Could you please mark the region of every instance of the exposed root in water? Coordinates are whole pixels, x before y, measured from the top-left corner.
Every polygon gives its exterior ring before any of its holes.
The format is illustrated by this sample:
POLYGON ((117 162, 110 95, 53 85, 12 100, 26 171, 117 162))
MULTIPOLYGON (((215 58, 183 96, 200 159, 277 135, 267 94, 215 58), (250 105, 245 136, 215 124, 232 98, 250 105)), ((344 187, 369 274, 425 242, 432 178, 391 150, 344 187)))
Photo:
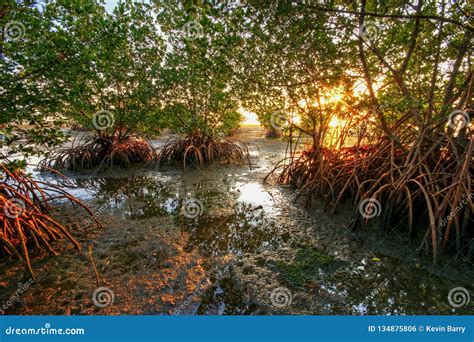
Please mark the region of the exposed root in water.
POLYGON ((466 253, 474 237, 474 213, 472 179, 474 168, 472 161, 474 150, 474 137, 467 138, 459 138, 433 129, 428 133, 398 135, 404 148, 399 148, 395 142, 380 136, 370 144, 358 143, 350 147, 330 147, 312 146, 299 153, 293 151, 289 157, 279 163, 272 172, 279 171, 278 182, 295 185, 299 194, 305 194, 309 202, 314 196, 325 199, 326 207, 336 208, 345 197, 354 200, 354 216, 350 228, 354 229, 363 221, 380 216, 383 228, 389 230, 398 228, 403 222, 411 238, 414 233, 414 221, 423 220, 427 223, 420 248, 430 252, 435 263, 442 251, 449 250, 456 253, 466 253))
POLYGON ((59 170, 64 169, 74 170, 108 166, 106 167, 112 167, 116 166, 123 167, 127 167, 133 164, 145 163, 153 160, 155 153, 153 148, 148 141, 132 136, 121 138, 114 136, 108 137, 97 137, 90 141, 85 142, 73 147, 59 150, 54 152, 41 162, 39 166, 43 169, 47 167, 59 170))
POLYGON ((30 274, 35 277, 30 261, 31 245, 39 249, 43 248, 54 256, 59 255, 50 244, 56 240, 66 238, 80 251, 80 245, 69 232, 66 227, 52 218, 48 213, 51 208, 50 202, 59 199, 65 199, 74 205, 77 205, 89 213, 98 226, 102 227, 88 207, 59 187, 42 181, 36 181, 20 170, 11 170, 2 162, 0 169, 3 173, 0 185, 0 258, 13 255, 25 263, 30 274))
POLYGON ((158 153, 158 161, 160 165, 177 162, 181 162, 184 168, 190 164, 200 167, 206 164, 211 164, 216 161, 225 160, 228 162, 245 163, 250 165, 249 152, 247 145, 241 141, 224 139, 220 140, 210 137, 197 134, 192 134, 184 138, 176 137, 170 139, 158 153))
POLYGON ((268 130, 267 129, 266 136, 268 138, 281 138, 283 134, 282 133, 281 131, 273 128, 268 130))

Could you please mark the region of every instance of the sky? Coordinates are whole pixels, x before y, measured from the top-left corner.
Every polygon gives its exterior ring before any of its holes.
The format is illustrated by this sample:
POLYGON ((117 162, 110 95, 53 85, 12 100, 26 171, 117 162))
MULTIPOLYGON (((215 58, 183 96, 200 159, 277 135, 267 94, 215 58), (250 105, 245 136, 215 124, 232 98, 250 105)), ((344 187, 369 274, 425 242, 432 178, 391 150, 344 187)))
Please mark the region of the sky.
MULTIPOLYGON (((105 6, 106 10, 108 13, 112 13, 113 10, 116 5, 119 1, 120 0, 105 0, 105 6)), ((148 2, 148 0, 140 0, 143 2, 148 2)))
POLYGON ((111 13, 113 9, 116 5, 118 2, 118 0, 105 0, 105 7, 108 13, 111 13))

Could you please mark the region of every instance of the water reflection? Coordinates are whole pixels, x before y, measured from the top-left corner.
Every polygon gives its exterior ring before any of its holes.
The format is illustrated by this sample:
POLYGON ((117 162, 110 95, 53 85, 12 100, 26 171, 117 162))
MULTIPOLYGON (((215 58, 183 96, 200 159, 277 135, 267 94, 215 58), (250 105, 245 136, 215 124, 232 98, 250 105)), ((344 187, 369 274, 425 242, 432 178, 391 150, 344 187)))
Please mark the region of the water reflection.
POLYGON ((227 277, 220 280, 217 284, 213 286, 206 292, 201 301, 201 303, 196 311, 197 314, 204 315, 239 315, 250 314, 258 310, 258 306, 254 303, 251 302, 251 294, 249 288, 245 289, 246 288, 241 289, 234 278, 230 277, 227 277))
POLYGON ((273 203, 270 195, 258 183, 240 184, 233 186, 241 191, 231 192, 230 185, 218 184, 214 181, 195 182, 191 193, 179 182, 166 182, 159 178, 143 177, 134 175, 127 178, 102 178, 82 180, 75 180, 79 184, 95 190, 95 202, 99 207, 99 214, 104 211, 100 209, 104 207, 110 209, 116 216, 119 210, 122 217, 132 220, 147 219, 171 215, 181 227, 192 235, 186 248, 190 250, 196 247, 206 256, 231 254, 239 256, 245 253, 277 248, 282 242, 282 233, 271 220, 267 219, 263 205, 269 205, 273 203), (191 197, 197 198, 202 202, 205 209, 200 216, 190 219, 183 216, 180 209, 184 200, 191 197))
POLYGON ((236 187, 239 194, 238 201, 248 203, 258 206, 262 206, 266 209, 271 210, 273 209, 274 200, 270 193, 266 191, 262 183, 258 182, 253 182, 249 183, 237 183, 236 187))
POLYGON ((179 193, 167 183, 158 179, 140 176, 130 176, 126 178, 107 178, 85 179, 78 179, 75 181, 83 187, 85 182, 90 189, 95 189, 94 202, 100 206, 108 205, 114 209, 121 209, 123 217, 129 219, 142 219, 162 216, 175 213, 177 212, 179 205, 179 193))
POLYGON ((272 221, 266 219, 264 211, 259 208, 247 203, 237 203, 234 207, 230 215, 214 216, 207 215, 200 218, 197 224, 191 226, 191 236, 189 248, 193 248, 193 246, 198 246, 204 255, 222 255, 229 254, 241 256, 245 253, 261 251, 263 249, 273 249, 279 246, 282 241, 281 232, 272 221))

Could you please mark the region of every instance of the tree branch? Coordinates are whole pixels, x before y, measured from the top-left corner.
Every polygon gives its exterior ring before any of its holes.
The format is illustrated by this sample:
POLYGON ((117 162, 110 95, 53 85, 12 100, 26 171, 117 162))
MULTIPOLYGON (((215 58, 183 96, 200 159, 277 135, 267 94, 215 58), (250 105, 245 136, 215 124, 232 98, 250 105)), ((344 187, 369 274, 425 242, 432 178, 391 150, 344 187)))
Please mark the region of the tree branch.
POLYGON ((422 15, 417 13, 412 15, 394 14, 380 14, 378 13, 347 10, 330 9, 328 8, 307 5, 307 7, 318 11, 325 12, 334 13, 349 14, 361 16, 361 15, 366 16, 382 18, 389 18, 409 20, 417 19, 432 20, 447 22, 460 26, 472 32, 474 31, 474 28, 464 24, 463 23, 450 18, 447 18, 435 15, 422 15))

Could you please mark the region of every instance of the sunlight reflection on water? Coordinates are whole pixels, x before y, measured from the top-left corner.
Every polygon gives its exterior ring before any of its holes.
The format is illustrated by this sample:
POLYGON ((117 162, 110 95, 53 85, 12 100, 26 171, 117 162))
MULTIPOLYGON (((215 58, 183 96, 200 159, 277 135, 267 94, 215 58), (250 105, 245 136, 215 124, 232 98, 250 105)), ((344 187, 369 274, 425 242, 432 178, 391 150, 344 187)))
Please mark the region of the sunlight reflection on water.
POLYGON ((239 202, 244 202, 258 206, 260 205, 271 210, 274 204, 274 200, 271 194, 266 190, 262 184, 257 182, 251 183, 237 183, 237 188, 240 193, 239 196, 239 202))

